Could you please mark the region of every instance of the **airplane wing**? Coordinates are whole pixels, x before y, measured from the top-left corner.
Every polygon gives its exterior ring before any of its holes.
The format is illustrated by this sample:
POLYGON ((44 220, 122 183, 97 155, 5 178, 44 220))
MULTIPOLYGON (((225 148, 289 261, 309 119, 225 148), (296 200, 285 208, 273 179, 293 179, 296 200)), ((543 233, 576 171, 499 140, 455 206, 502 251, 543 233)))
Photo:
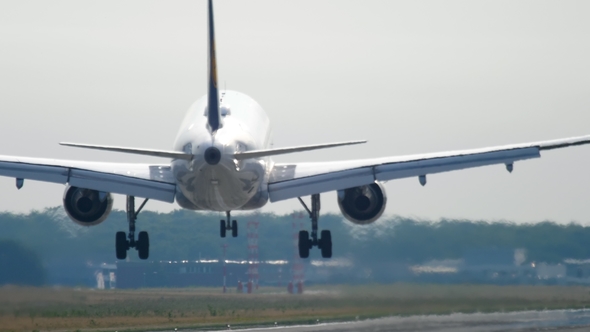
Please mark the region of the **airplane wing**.
POLYGON ((503 163, 511 173, 514 162, 534 158, 539 158, 541 151, 586 144, 590 144, 590 135, 586 136, 555 140, 478 149, 405 156, 360 160, 282 164, 275 164, 272 171, 268 187, 271 202, 279 201, 297 197, 366 185, 378 181, 384 181, 412 177, 420 177, 421 182, 425 180, 425 175, 503 163))
POLYGON ((4 156, 0 156, 0 176, 12 177, 21 180, 26 179, 65 184, 77 187, 107 192, 153 199, 173 203, 175 195, 176 185, 169 165, 135 164, 92 162, 4 156))

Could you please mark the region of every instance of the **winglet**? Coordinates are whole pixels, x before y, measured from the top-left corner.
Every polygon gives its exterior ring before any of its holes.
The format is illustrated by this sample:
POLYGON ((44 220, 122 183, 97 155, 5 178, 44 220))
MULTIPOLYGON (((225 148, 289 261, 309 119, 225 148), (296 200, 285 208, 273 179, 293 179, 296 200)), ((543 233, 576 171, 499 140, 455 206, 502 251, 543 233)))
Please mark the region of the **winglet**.
POLYGON ((208 5, 208 104, 207 108, 208 126, 211 133, 214 133, 222 126, 219 103, 219 97, 217 75, 216 58, 215 39, 214 28, 213 7, 212 0, 208 0, 208 5))

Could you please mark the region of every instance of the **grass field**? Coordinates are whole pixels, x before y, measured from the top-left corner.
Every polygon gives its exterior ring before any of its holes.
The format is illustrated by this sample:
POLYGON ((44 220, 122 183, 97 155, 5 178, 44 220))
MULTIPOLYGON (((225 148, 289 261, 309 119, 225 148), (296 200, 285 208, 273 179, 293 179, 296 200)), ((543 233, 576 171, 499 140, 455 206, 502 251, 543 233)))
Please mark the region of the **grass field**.
POLYGON ((0 331, 89 330, 113 331, 170 328, 223 326, 227 324, 236 325, 268 324, 276 322, 283 324, 333 320, 375 317, 393 315, 442 314, 456 312, 480 312, 579 308, 590 306, 590 288, 582 287, 540 286, 441 285, 393 284, 388 285, 340 286, 319 286, 307 288, 304 295, 288 295, 284 289, 272 288, 262 288, 255 294, 222 294, 220 289, 197 288, 177 289, 110 290, 4 287, 0 288, 0 331))

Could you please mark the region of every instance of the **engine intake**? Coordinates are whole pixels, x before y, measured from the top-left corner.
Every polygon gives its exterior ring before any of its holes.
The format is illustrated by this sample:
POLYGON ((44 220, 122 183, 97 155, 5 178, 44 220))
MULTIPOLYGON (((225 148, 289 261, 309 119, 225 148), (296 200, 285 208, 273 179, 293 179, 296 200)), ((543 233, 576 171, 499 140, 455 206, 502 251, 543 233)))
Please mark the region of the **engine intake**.
POLYGON ((386 204, 387 199, 384 189, 380 183, 376 182, 371 184, 342 190, 339 190, 337 194, 339 207, 344 217, 353 223, 363 225, 372 223, 378 219, 383 214, 386 204))
POLYGON ((63 202, 64 208, 69 217, 77 224, 84 226, 91 226, 98 225, 106 219, 112 210, 113 200, 110 193, 105 193, 94 190, 75 187, 71 186, 67 186, 64 193, 63 202))

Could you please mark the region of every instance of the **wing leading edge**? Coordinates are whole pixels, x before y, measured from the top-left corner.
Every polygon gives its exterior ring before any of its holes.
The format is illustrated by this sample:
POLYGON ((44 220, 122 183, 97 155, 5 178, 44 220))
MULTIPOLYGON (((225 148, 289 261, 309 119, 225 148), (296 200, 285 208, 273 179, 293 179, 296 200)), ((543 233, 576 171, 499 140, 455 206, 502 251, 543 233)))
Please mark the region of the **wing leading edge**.
POLYGON ((384 158, 346 161, 290 164, 276 164, 273 169, 268 187, 271 201, 274 202, 297 197, 365 185, 378 181, 384 181, 403 178, 424 176, 431 174, 504 163, 511 172, 513 162, 540 157, 540 151, 549 150, 579 145, 590 144, 590 135, 586 136, 555 140, 478 149, 384 158))

